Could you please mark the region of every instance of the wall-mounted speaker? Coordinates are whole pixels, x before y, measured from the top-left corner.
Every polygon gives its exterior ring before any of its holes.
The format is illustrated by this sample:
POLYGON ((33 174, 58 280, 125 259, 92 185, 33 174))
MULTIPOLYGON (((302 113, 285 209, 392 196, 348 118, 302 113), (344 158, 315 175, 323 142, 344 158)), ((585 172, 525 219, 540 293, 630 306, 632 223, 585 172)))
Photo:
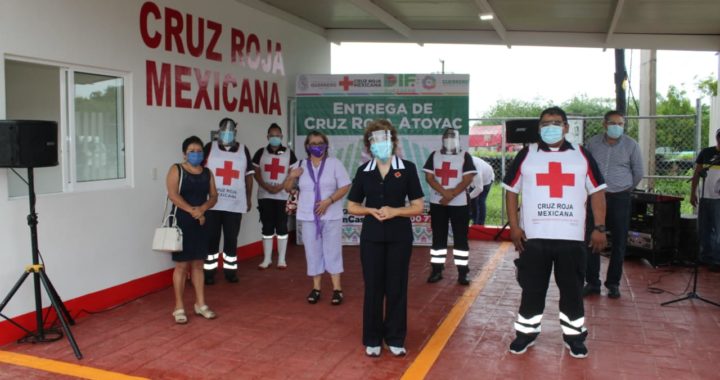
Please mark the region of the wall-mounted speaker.
POLYGON ((506 120, 506 142, 516 144, 525 144, 537 142, 539 141, 539 119, 516 119, 514 120, 506 120))
POLYGON ((49 167, 58 165, 58 127, 56 122, 52 121, 24 120, 0 120, 0 167, 13 168, 49 167))

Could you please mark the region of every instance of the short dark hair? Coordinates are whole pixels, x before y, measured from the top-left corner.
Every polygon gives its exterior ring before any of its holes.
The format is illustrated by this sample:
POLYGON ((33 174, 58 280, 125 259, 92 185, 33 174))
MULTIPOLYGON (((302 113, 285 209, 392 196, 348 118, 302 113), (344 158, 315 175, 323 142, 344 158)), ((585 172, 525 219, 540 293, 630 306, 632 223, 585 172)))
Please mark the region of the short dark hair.
POLYGON ((310 138, 314 136, 318 136, 322 138, 324 142, 328 147, 329 149, 329 141, 327 136, 323 133, 319 131, 313 130, 314 131, 310 131, 306 137, 304 144, 305 149, 308 154, 309 154, 308 148, 310 138))
POLYGON ((567 116, 564 110, 563 111, 560 107, 554 106, 546 109, 541 112, 539 119, 542 120, 543 116, 548 115, 560 115, 564 123, 567 123, 567 116))
POLYGON ((194 144, 198 144, 201 148, 204 147, 203 141, 198 137, 196 136, 190 136, 183 141, 182 146, 182 152, 185 153, 190 145, 194 144))
POLYGON ((442 136, 444 137, 448 135, 450 131, 456 131, 456 129, 451 127, 447 127, 445 128, 444 128, 442 136))
POLYGON ((219 123, 219 127, 222 128, 225 123, 229 121, 230 122, 232 123, 232 127, 235 129, 237 129, 237 124, 233 119, 226 117, 227 118, 223 118, 219 123))
POLYGON ((604 121, 609 121, 609 118, 612 116, 619 116, 623 118, 624 120, 625 116, 622 112, 616 110, 612 110, 607 112, 606 112, 603 118, 604 121))
POLYGON ((272 129, 278 129, 282 134, 282 129, 278 124, 274 123, 273 123, 268 127, 267 134, 269 134, 272 129))
POLYGON ((389 120, 383 119, 377 119, 370 122, 365 130, 363 137, 363 142, 367 150, 370 151, 370 137, 374 131, 383 130, 390 131, 391 135, 391 139, 393 146, 392 151, 394 155, 398 144, 397 132, 389 120))

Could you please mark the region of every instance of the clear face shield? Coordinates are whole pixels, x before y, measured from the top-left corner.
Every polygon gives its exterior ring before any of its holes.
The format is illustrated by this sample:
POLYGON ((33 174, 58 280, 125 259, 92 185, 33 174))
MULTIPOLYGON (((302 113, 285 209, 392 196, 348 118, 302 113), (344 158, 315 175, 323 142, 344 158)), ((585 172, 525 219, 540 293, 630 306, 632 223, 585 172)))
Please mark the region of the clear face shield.
POLYGON ((391 141, 391 132, 387 130, 377 130, 372 132, 369 138, 369 142, 372 144, 373 143, 379 143, 385 141, 391 141))
POLYGON ((370 146, 370 150, 373 156, 382 161, 385 162, 389 159, 392 153, 392 148, 393 146, 391 132, 388 130, 376 130, 378 131, 373 131, 369 137, 370 146))
POLYGON ((443 146, 444 151, 445 149, 445 154, 457 154, 460 149, 460 136, 458 130, 448 130, 444 135, 442 140, 443 146))
POLYGON ((224 120, 220 126, 218 133, 218 141, 225 146, 229 146, 234 144, 236 136, 236 124, 231 120, 224 120))

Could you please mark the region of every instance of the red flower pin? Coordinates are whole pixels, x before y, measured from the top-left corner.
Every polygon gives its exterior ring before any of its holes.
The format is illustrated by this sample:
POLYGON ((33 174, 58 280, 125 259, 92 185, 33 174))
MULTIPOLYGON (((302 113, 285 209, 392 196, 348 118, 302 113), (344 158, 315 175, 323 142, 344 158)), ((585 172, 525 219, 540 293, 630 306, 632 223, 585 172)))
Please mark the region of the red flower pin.
POLYGON ((396 178, 400 178, 401 177, 401 173, 398 171, 399 172, 395 172, 394 175, 396 178))

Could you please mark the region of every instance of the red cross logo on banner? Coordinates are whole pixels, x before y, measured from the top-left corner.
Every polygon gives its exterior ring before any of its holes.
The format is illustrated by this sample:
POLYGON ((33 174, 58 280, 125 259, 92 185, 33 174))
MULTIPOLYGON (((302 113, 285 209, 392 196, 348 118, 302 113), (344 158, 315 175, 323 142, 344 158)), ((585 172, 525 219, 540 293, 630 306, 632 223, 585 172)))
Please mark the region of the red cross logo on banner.
POLYGON ((342 81, 339 82, 339 83, 343 88, 344 91, 348 91, 349 87, 351 86, 353 82, 350 80, 348 76, 344 76, 342 81))
POLYGON ((575 186, 575 174, 571 173, 562 173, 562 164, 559 162, 549 162, 549 173, 540 173, 536 174, 537 186, 549 186, 550 194, 550 198, 563 198, 563 190, 564 186, 575 186))
POLYGON ((238 179, 240 174, 239 170, 233 170, 233 162, 228 160, 229 161, 224 161, 224 167, 216 169, 215 175, 223 178, 223 185, 231 185, 233 179, 238 179))
POLYGON ((274 180, 278 179, 278 175, 285 172, 285 166, 281 166, 279 158, 272 158, 271 163, 272 164, 268 164, 264 165, 264 170, 270 173, 270 179, 274 180))
POLYGON ((458 170, 450 169, 450 162, 443 162, 441 168, 435 170, 434 172, 436 176, 441 178, 441 182, 442 186, 448 186, 450 178, 456 178, 458 174, 458 170))

